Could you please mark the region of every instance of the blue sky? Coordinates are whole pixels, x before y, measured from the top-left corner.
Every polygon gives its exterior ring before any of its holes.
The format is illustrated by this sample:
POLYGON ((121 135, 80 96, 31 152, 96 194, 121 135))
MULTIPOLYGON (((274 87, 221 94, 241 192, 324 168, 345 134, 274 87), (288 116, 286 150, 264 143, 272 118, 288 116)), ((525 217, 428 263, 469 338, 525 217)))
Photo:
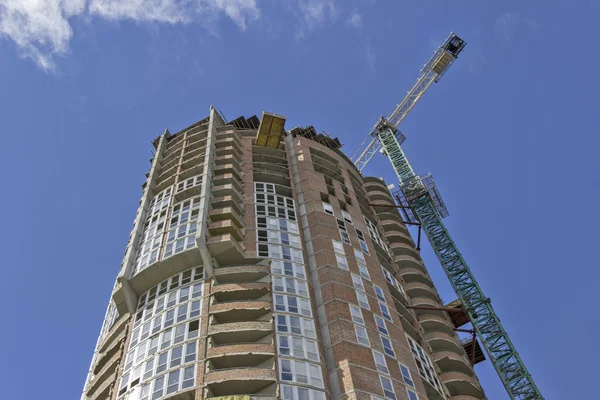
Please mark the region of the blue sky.
MULTIPOLYGON (((447 226, 500 317, 546 399, 597 399, 595 358, 599 356, 597 347, 577 345, 597 339, 600 326, 595 295, 600 277, 597 254, 599 178, 597 122, 599 80, 594 67, 600 62, 594 37, 600 10, 598 1, 509 1, 492 3, 471 1, 297 0, 153 0, 0 0, 0 116, 4 151, 0 163, 4 192, 0 199, 4 227, 0 240, 3 256, 0 295, 5 311, 0 369, 4 398, 62 400, 79 398, 113 283, 119 267, 151 155, 151 140, 168 127, 173 133, 206 116, 212 103, 229 118, 269 111, 288 116, 287 127, 310 124, 340 138, 351 156, 379 115, 390 111, 417 79, 421 67, 450 30, 462 36, 469 44, 446 76, 428 92, 401 126, 407 137, 404 148, 418 173, 432 172, 450 212, 447 226)), ((475 367, 490 400, 508 398, 489 361, 475 367)), ((443 273, 428 247, 422 253, 445 301, 455 298, 443 273)), ((378 154, 365 171, 395 181, 387 160, 378 154)))

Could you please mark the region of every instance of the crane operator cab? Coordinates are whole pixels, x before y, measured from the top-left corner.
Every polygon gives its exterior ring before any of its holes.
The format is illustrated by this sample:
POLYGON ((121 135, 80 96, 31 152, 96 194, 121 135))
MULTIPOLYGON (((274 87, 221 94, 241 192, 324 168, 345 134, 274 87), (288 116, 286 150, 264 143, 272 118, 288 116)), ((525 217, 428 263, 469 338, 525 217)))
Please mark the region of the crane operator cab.
POLYGON ((443 46, 444 49, 450 53, 456 58, 465 46, 466 42, 452 32, 446 41, 443 46))

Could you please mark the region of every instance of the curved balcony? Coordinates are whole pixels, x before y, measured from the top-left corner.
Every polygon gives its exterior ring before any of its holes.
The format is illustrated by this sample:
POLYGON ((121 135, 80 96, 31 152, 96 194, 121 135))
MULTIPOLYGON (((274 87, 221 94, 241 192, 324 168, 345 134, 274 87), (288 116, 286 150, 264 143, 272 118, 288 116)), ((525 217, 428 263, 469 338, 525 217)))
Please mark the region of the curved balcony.
POLYGON ((275 347, 273 344, 259 343, 235 343, 208 348, 206 358, 211 361, 213 367, 217 370, 235 368, 250 367, 262 364, 271 358, 275 356, 275 347))
POLYGON ((243 192, 243 187, 236 175, 232 173, 225 173, 221 174, 215 175, 212 178, 213 185, 217 186, 223 186, 228 184, 232 184, 235 189, 239 192, 243 192))
POLYGON ((468 395, 459 395, 455 396, 452 396, 448 399, 451 400, 481 400, 481 397, 477 397, 468 395))
POLYGON ((221 197, 214 197, 210 199, 211 210, 214 209, 220 209, 231 208, 239 215, 241 215, 243 207, 243 202, 238 193, 230 195, 221 197))
POLYGON ((114 380, 110 378, 112 378, 118 366, 118 360, 122 357, 122 352, 117 352, 106 362, 105 362, 103 367, 98 373, 94 375, 93 379, 89 383, 87 391, 91 393, 97 391, 102 384, 107 380, 114 380))
POLYGON ((270 274, 270 268, 266 265, 250 265, 246 266, 222 267, 215 268, 214 276, 220 284, 227 283, 232 283, 251 282, 262 278, 270 274))
POLYGON ((420 253, 415 247, 410 239, 404 234, 400 232, 396 231, 391 231, 393 232, 386 233, 385 236, 390 243, 390 250, 393 252, 394 256, 408 256, 416 258, 420 258, 420 253))
POLYGON ((211 293, 213 296, 219 303, 244 300, 255 300, 269 293, 271 288, 270 282, 250 282, 248 283, 233 283, 216 285, 212 287, 211 293))
MULTIPOLYGON (((426 306, 439 307, 441 306, 439 302, 440 301, 435 301, 429 298, 423 297, 411 297, 411 304, 414 306, 426 306)), ((418 310, 414 310, 417 314, 418 315, 428 312, 429 311, 418 310)))
POLYGON ((460 372, 469 376, 472 376, 474 373, 469 361, 468 361, 463 357, 452 352, 438 352, 433 354, 433 359, 442 372, 460 372))
POLYGON ((209 310, 209 314, 215 317, 219 323, 225 323, 247 321, 256 319, 271 311, 271 301, 257 300, 259 301, 235 301, 210 305, 209 310))
POLYGON ((458 342, 457 338, 453 335, 441 332, 429 332, 425 335, 425 339, 430 346, 434 352, 441 352, 446 351, 453 352, 460 355, 464 355, 464 350, 462 346, 458 342))
POLYGON ((424 271, 427 271, 422 261, 419 260, 411 256, 395 255, 393 258, 393 260, 400 269, 405 268, 403 267, 414 268, 418 268, 424 271))
MULTIPOLYGON (((390 195, 378 190, 372 190, 369 188, 366 189, 368 190, 367 194, 369 202, 375 204, 392 205, 396 203, 393 200, 390 195)), ((379 213, 384 207, 379 207, 373 206, 376 213, 379 213)))
POLYGON ((409 267, 407 266, 400 269, 398 274, 402 278, 404 282, 408 284, 417 282, 432 286, 433 284, 427 273, 422 270, 424 269, 409 267))
POLYGON ((215 154, 218 156, 229 154, 234 154, 237 156, 241 157, 243 153, 238 145, 230 145, 228 146, 219 146, 215 148, 215 154))
POLYGON ((268 386, 277 382, 277 375, 274 368, 237 368, 230 369, 211 371, 205 374, 204 382, 207 387, 214 396, 221 396, 234 395, 242 393, 255 393, 268 386))
POLYGON ((213 159, 216 165, 231 164, 241 164, 242 160, 240 156, 233 154, 224 154, 226 155, 215 156, 213 159))
POLYGON ((206 246, 214 258, 221 264, 228 264, 243 263, 245 260, 244 249, 234 235, 230 234, 224 234, 220 235, 210 236, 207 241, 206 246))
POLYGON ((446 386, 451 395, 467 395, 481 398, 484 394, 478 382, 472 377, 460 372, 448 372, 441 375, 440 377, 446 386))
POLYGON ((267 335, 273 332, 274 329, 272 320, 267 320, 263 321, 244 321, 228 323, 219 323, 208 326, 208 334, 216 344, 225 344, 245 342, 254 342, 267 335))
POLYGON ((128 283, 136 294, 139 295, 150 289, 154 286, 174 275, 194 267, 201 265, 203 262, 198 247, 194 246, 181 252, 160 260, 139 271, 129 279, 128 283))
POLYGON ((217 133, 215 144, 216 147, 221 148, 231 146, 237 146, 241 149, 242 145, 240 141, 237 137, 236 135, 231 135, 228 137, 224 136, 219 133, 217 133))
POLYGON ((238 241, 240 242, 244 240, 245 231, 244 228, 239 228, 239 225, 235 221, 235 219, 230 219, 226 220, 221 220, 209 223, 208 226, 208 232, 212 235, 216 236, 228 234, 234 237, 238 241))
POLYGON ((449 335, 454 335, 453 327, 451 322, 445 318, 442 314, 443 312, 430 311, 430 312, 425 313, 419 317, 419 321, 424 330, 428 332, 441 332, 445 333, 449 335))
POLYGON ((421 282, 415 282, 409 283, 404 285, 403 287, 406 293, 411 297, 423 297, 432 299, 432 300, 440 302, 439 296, 438 295, 434 288, 430 285, 425 284, 421 282))

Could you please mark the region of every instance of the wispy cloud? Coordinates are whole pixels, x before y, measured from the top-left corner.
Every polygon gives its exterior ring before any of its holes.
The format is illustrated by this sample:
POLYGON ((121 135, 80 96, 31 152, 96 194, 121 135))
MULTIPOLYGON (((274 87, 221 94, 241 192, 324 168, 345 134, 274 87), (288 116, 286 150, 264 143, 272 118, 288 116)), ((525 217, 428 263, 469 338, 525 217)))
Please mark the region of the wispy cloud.
POLYGON ((514 12, 506 12, 497 17, 494 27, 494 33, 497 39, 504 45, 508 47, 512 45, 515 36, 520 28, 524 27, 531 32, 535 32, 540 28, 537 22, 531 19, 524 17, 518 13, 514 12))
POLYGON ((86 0, 0 0, 0 36, 8 37, 17 44, 24 56, 32 59, 44 70, 51 71, 55 69, 55 57, 65 55, 69 49, 69 43, 73 35, 71 20, 78 17, 95 16, 112 20, 131 20, 143 22, 178 23, 184 24, 205 19, 212 19, 224 14, 243 30, 247 27, 247 22, 258 18, 260 13, 255 0, 86 0))
POLYGON ((297 38, 303 38, 318 28, 324 26, 326 21, 330 20, 336 20, 339 12, 335 0, 299 0, 297 8, 297 13, 300 19, 296 35, 297 38))
POLYGON ((355 11, 352 11, 347 21, 347 23, 351 26, 355 28, 359 28, 362 27, 363 22, 362 20, 362 16, 357 10, 353 10, 355 11))

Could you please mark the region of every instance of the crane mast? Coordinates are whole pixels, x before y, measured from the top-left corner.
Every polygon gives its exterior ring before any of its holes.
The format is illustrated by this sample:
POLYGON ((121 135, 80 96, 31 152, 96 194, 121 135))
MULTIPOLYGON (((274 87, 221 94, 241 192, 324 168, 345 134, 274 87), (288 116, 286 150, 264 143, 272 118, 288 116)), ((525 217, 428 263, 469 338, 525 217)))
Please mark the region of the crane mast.
POLYGON ((442 221, 449 214, 436 187, 431 175, 419 176, 414 171, 401 147, 404 137, 397 128, 399 124, 429 86, 443 75, 465 45, 464 41, 452 33, 425 66, 422 75, 417 84, 389 117, 382 117, 373 128, 369 136, 373 138, 356 162, 359 169, 365 166, 375 152, 373 148, 382 149, 390 160, 397 176, 405 203, 412 209, 412 213, 425 232, 427 237, 449 280, 507 391, 511 399, 522 400, 540 400, 544 399, 509 338, 493 308, 489 299, 484 294, 442 221))

